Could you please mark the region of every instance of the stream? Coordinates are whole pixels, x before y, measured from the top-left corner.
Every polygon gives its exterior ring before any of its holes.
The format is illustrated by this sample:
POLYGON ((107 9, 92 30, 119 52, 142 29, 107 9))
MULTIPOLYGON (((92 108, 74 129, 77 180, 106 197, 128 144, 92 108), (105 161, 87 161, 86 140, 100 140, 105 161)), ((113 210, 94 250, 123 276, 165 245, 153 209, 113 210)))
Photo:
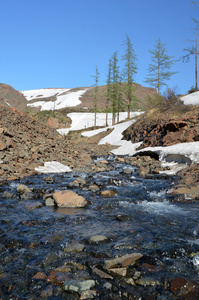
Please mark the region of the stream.
POLYGON ((172 177, 166 180, 157 178, 145 179, 138 177, 136 168, 118 161, 115 156, 103 157, 113 166, 112 170, 95 173, 71 173, 30 176, 19 181, 7 182, 0 187, 0 299, 80 299, 80 294, 64 291, 62 283, 71 279, 86 280, 92 278, 95 282, 94 292, 82 299, 196 299, 194 298, 180 298, 171 287, 171 282, 176 278, 183 278, 199 286, 199 272, 193 263, 193 257, 199 255, 199 203, 195 202, 185 203, 178 203, 172 202, 172 196, 168 195, 166 191, 172 187, 172 177), (70 188, 68 184, 79 177, 83 178, 87 183, 81 187, 73 187, 73 191, 90 201, 89 207, 82 209, 55 208, 44 206, 43 195, 70 188), (96 268, 110 275, 108 271, 104 269, 104 261, 131 253, 140 253, 144 256, 130 269, 130 273, 124 276, 117 276, 113 275, 109 278, 95 273, 92 269, 96 268), (24 199, 17 194, 17 184, 23 184, 32 189, 33 196, 28 199, 24 199), (91 242, 90 237, 100 235, 107 238, 102 242, 91 242), (116 194, 110 197, 105 197, 100 194, 102 190, 113 190, 116 194), (70 245, 84 245, 82 251, 77 251, 77 249, 67 250, 70 245), (99 192, 87 188, 92 184, 96 184, 100 188, 99 192), (129 175, 123 171, 127 168, 133 170, 129 175), (32 209, 31 203, 39 203, 36 208, 32 209), (4 197, 6 191, 10 197, 4 197), (128 280, 133 277, 133 281, 128 280))

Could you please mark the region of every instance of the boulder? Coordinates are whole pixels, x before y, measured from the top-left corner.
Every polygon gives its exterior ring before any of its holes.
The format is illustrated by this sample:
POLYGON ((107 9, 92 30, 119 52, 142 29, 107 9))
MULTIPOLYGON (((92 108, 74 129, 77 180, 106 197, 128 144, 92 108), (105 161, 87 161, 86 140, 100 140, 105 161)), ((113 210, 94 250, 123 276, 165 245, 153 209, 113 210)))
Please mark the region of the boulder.
POLYGON ((57 206, 59 207, 76 208, 80 208, 88 206, 88 202, 84 197, 80 196, 76 193, 72 191, 68 190, 62 190, 64 191, 55 192, 53 195, 53 197, 57 206))

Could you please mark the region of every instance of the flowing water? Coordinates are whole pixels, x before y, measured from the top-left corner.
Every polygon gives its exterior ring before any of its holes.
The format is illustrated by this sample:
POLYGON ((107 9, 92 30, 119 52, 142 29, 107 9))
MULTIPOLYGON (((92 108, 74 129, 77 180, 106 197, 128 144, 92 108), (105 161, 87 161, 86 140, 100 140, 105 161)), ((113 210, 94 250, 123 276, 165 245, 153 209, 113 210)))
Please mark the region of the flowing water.
MULTIPOLYGON (((6 184, 0 187, 0 281, 0 299, 34 299, 38 298, 53 299, 69 299, 59 286, 53 285, 53 290, 47 297, 41 296, 41 291, 46 289, 49 284, 48 280, 34 280, 33 276, 39 272, 43 272, 48 276, 50 272, 56 268, 65 264, 70 261, 89 267, 108 259, 134 252, 143 253, 143 262, 161 267, 159 272, 153 272, 152 277, 163 283, 177 277, 182 277, 199 283, 198 271, 193 264, 193 256, 199 253, 199 203, 173 203, 171 196, 167 196, 167 190, 172 186, 172 180, 146 179, 139 178, 134 167, 120 163, 112 156, 107 158, 114 167, 111 171, 96 173, 77 173, 57 174, 33 176, 6 184), (74 188, 73 190, 90 201, 89 207, 84 209, 58 209, 44 206, 29 210, 27 205, 38 201, 43 204, 42 194, 67 189, 70 182, 78 177, 83 177, 86 181, 86 185, 82 188, 74 188), (16 196, 16 189, 18 184, 24 184, 33 189, 34 197, 30 200, 23 200, 16 196), (65 247, 73 242, 85 243, 85 250, 79 254, 72 254, 64 252, 65 247), (116 192, 116 196, 106 197, 101 196, 100 192, 92 192, 87 187, 93 183, 97 184, 101 190, 112 190, 116 192), (107 242, 96 245, 88 243, 89 238, 96 235, 102 235, 108 238, 107 242), (132 168, 132 174, 126 174, 122 172, 126 168, 132 168), (6 191, 12 195, 8 199, 1 196, 6 191), (50 260, 49 255, 55 258, 50 260), (48 180, 43 180, 48 176, 48 180)), ((138 286, 139 294, 145 299, 145 286, 138 286)), ((158 293, 164 295, 163 287, 158 293)), ((109 299, 107 290, 105 299, 109 299)))

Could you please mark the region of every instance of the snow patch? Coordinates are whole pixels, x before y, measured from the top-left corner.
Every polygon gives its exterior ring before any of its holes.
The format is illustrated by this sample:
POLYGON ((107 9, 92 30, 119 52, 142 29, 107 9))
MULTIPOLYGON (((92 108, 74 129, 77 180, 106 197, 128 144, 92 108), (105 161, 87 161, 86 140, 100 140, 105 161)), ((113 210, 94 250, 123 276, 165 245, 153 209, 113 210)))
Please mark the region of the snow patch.
POLYGON ((192 93, 188 95, 181 97, 180 100, 186 105, 199 105, 199 91, 192 93))
MULTIPOLYGON (((67 116, 71 118, 72 122, 71 127, 66 129, 64 128, 58 129, 59 134, 67 134, 70 129, 70 131, 86 129, 94 126, 95 113, 80 113, 76 112, 78 113, 69 113, 67 116)), ((115 127, 115 126, 111 126, 112 122, 112 114, 108 113, 108 127, 105 127, 106 125, 106 113, 97 113, 96 118, 96 125, 99 126, 103 126, 103 128, 98 129, 89 131, 82 133, 83 137, 84 136, 90 137, 99 133, 105 131, 110 128, 111 129, 115 127)), ((119 116, 120 121, 126 120, 127 116, 127 112, 121 112, 120 111, 119 116)), ((144 112, 131 112, 130 117, 132 118, 140 115, 144 112)), ((120 125, 124 127, 122 128, 128 128, 124 125, 122 125, 123 123, 116 125, 117 126, 120 125)), ((133 123, 128 123, 131 124, 133 123)))
POLYGON ((41 111, 46 110, 56 110, 67 107, 73 107, 78 105, 81 104, 80 98, 87 90, 88 89, 83 89, 75 91, 76 90, 66 89, 40 89, 36 90, 22 91, 23 95, 26 97, 27 101, 34 100, 36 101, 28 104, 28 106, 33 107, 41 107, 41 111), (52 97, 55 96, 57 100, 53 101, 46 101, 44 100, 42 101, 39 99, 52 97))
POLYGON ((40 166, 37 168, 35 168, 35 170, 41 173, 60 173, 71 172, 72 170, 71 168, 56 161, 51 161, 53 162, 46 162, 45 161, 44 166, 40 166))
POLYGON ((46 98, 59 95, 70 90, 71 89, 66 89, 62 88, 58 89, 49 89, 45 88, 47 89, 37 89, 33 90, 21 91, 22 94, 26 97, 27 101, 28 101, 39 98, 46 98))

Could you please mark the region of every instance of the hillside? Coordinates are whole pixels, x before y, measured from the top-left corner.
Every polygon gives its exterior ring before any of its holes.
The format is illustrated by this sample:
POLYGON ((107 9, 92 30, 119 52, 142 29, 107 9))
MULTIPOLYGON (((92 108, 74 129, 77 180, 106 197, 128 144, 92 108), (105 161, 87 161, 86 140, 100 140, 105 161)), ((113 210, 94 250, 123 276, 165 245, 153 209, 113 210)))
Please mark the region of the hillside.
MULTIPOLYGON (((134 91, 135 89, 134 95, 137 99, 135 107, 135 109, 139 109, 145 107, 147 102, 149 101, 147 97, 152 98, 156 96, 157 94, 156 90, 152 88, 148 87, 144 87, 141 85, 137 83, 133 84, 134 91)), ((92 111, 93 107, 93 102, 94 88, 91 88, 86 91, 86 93, 82 95, 81 100, 82 103, 77 106, 77 109, 82 109, 86 107, 88 111, 92 111)), ((99 100, 98 103, 98 109, 105 112, 106 108, 106 96, 105 98, 106 92, 106 85, 98 87, 99 100)))
MULTIPOLYGON (((28 108, 35 108, 38 110, 58 110, 66 108, 70 111, 93 111, 94 91, 94 87, 79 87, 81 88, 65 89, 44 89, 25 91, 21 91, 28 101, 28 108)), ((157 94, 155 89, 147 87, 144 87, 136 83, 137 84, 133 84, 134 91, 134 95, 136 99, 136 104, 135 108, 140 108, 144 107, 150 97, 152 98, 156 96, 157 94)), ((106 110, 106 86, 98 86, 98 110, 102 112, 106 110)))
POLYGON ((26 98, 19 92, 9 85, 0 83, 0 105, 2 105, 8 107, 14 107, 18 110, 20 111, 24 111, 26 110, 27 102, 26 98))

